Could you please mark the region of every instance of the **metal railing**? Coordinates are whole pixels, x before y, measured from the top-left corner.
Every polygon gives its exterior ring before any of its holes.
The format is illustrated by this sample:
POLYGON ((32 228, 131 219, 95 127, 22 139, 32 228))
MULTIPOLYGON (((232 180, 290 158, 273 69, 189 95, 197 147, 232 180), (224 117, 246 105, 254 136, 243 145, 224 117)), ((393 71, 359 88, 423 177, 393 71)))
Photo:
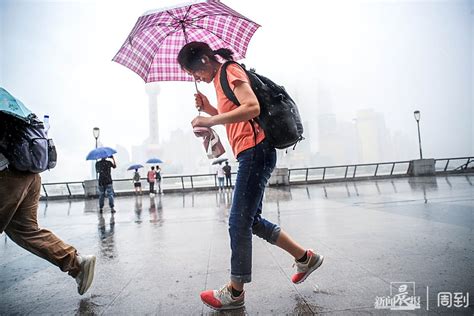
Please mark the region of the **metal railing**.
POLYGON ((474 157, 458 157, 456 158, 447 158, 435 159, 436 164, 435 165, 436 172, 443 172, 456 171, 467 170, 474 161, 474 157), (454 169, 447 169, 450 167, 450 163, 452 166, 454 161, 458 163, 455 163, 455 167, 451 167, 454 169), (461 165, 458 164, 461 163, 461 165))
POLYGON ((335 180, 349 180, 372 177, 393 176, 407 175, 410 161, 397 161, 395 162, 387 162, 362 164, 342 165, 320 167, 298 168, 289 169, 289 183, 308 182, 335 180))
POLYGON ((45 198, 49 198, 50 196, 48 192, 47 187, 52 187, 57 189, 52 191, 54 192, 61 192, 58 194, 54 194, 54 196, 60 195, 58 196, 77 197, 84 196, 84 182, 80 181, 76 181, 72 182, 68 182, 46 183, 42 183, 42 193, 45 198), (83 189, 79 192, 77 192, 77 190, 76 186, 79 186, 83 189), (67 195, 63 193, 67 192, 67 195))
MULTIPOLYGON (((396 161, 388 162, 329 166, 319 167, 293 168, 288 169, 288 184, 292 184, 313 183, 335 181, 361 180, 377 178, 400 177, 409 176, 410 161, 396 161)), ((217 177, 216 174, 189 174, 187 175, 166 175, 162 176, 162 189, 166 191, 189 191, 211 189, 218 189, 217 177)), ((61 198, 80 198, 85 196, 85 187, 84 182, 80 181, 68 182, 42 183, 42 199, 61 198)), ((448 173, 458 173, 472 170, 474 173, 474 157, 459 157, 455 158, 447 158, 435 159, 435 173, 439 174, 448 173)), ((116 179, 114 182, 114 191, 119 195, 125 195, 134 192, 133 182, 129 179, 116 179)), ((148 192, 148 187, 146 178, 142 178, 142 190, 148 192)), ((235 183, 235 179, 236 173, 232 173, 232 183, 235 183)))
MULTIPOLYGON (((187 175, 168 175, 162 176, 162 189, 168 191, 179 191, 211 189, 218 188, 218 182, 216 174, 191 174, 187 175)), ((76 181, 72 182, 42 183, 42 199, 63 198, 76 198, 85 197, 85 184, 81 181, 76 181)), ((135 191, 132 179, 113 179, 114 192, 118 195, 124 195, 135 191)), ((142 190, 148 193, 148 183, 146 178, 141 178, 142 190)), ((235 180, 236 173, 231 173, 232 184, 235 180)))

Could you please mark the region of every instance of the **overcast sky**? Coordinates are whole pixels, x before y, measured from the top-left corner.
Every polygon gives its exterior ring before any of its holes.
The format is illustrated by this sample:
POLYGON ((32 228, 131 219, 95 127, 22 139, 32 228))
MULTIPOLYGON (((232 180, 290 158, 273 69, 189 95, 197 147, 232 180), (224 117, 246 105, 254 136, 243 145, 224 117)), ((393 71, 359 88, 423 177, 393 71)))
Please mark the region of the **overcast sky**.
MULTIPOLYGON (((474 155, 474 94, 474 0, 419 1, 277 1, 228 0, 224 3, 262 25, 251 41, 245 62, 285 86, 298 97, 301 115, 317 132, 317 115, 331 111, 340 120, 352 121, 358 110, 369 108, 383 114, 388 129, 411 136, 417 141, 413 111, 420 109, 424 156, 436 158, 474 155), (316 101, 321 90, 329 95, 331 101, 322 105, 316 101)), ((0 85, 20 99, 41 117, 48 113, 51 118, 51 131, 59 150, 61 164, 44 177, 63 181, 86 179, 91 170, 83 158, 94 145, 91 129, 100 126, 102 143, 109 146, 122 145, 129 149, 141 143, 148 135, 148 101, 143 80, 128 69, 111 61, 138 18, 145 11, 182 2, 178 1, 109 0, 95 1, 50 1, 0 0, 0 85)), ((160 83, 159 108, 160 138, 167 139, 173 129, 190 130, 190 122, 195 115, 192 83, 160 83)), ((213 87, 201 84, 200 88, 214 100, 213 87)), ((308 139, 317 151, 316 131, 308 139)))

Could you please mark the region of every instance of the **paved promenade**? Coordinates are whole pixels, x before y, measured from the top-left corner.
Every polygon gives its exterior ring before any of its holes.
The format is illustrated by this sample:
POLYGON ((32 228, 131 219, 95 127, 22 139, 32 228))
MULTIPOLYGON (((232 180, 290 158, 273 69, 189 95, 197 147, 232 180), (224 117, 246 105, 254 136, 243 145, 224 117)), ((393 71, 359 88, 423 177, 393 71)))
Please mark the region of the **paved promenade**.
MULTIPOLYGON (((298 285, 291 284, 292 259, 281 250, 255 237, 253 255, 253 282, 246 287, 246 306, 244 310, 223 315, 376 315, 393 314, 474 315, 474 176, 426 177, 285 187, 268 189, 264 202, 264 216, 279 224, 304 246, 313 248, 325 256, 324 264, 303 283, 298 285), (388 296, 394 297, 406 285, 406 298, 421 302, 418 310, 399 312, 373 308, 377 300, 381 308, 388 296), (438 292, 450 292, 453 296, 450 307, 438 307, 438 292), (469 291, 469 303, 465 300, 469 291)), ((96 277, 90 290, 83 297, 77 294, 74 280, 47 262, 25 251, 5 236, 0 234, 0 315, 18 314, 113 315, 218 315, 200 302, 200 290, 219 287, 229 279, 230 256, 227 218, 232 197, 231 191, 211 192, 177 193, 154 197, 121 197, 116 199, 117 213, 113 218, 108 209, 100 217, 95 200, 41 202, 38 213, 41 226, 49 229, 83 253, 97 255, 96 277)), ((442 302, 447 304, 448 294, 442 302)))

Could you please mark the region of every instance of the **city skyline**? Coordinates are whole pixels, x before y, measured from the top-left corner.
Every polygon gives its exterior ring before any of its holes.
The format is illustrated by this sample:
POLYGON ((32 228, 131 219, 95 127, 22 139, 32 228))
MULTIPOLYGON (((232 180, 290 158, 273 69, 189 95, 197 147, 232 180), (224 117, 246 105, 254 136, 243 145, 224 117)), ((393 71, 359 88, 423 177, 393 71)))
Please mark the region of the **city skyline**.
MULTIPOLYGON (((305 4, 307 10, 301 10, 282 1, 275 1, 270 13, 264 3, 228 0, 223 2, 262 25, 250 42, 247 58, 243 62, 285 87, 297 101, 307 131, 306 139, 296 151, 281 155, 279 163, 324 164, 356 163, 366 159, 399 160, 418 158, 416 122, 413 117, 413 110, 421 110, 421 130, 424 156, 436 158, 474 155, 473 103, 474 97, 474 0, 403 2, 373 1, 316 1, 305 4), (321 116, 333 114, 337 137, 332 142, 322 139, 321 116), (383 116, 383 123, 355 127, 358 114, 372 108, 374 121, 383 116), (380 128, 381 138, 374 137, 369 142, 370 129, 380 128), (367 135, 361 145, 355 136, 355 131, 367 135), (379 154, 368 154, 372 144, 377 144, 379 154), (298 154, 303 151, 312 153, 306 156, 298 154)), ((82 180, 90 177, 90 166, 85 157, 95 144, 91 129, 96 126, 101 128, 100 142, 113 147, 118 143, 132 155, 134 146, 140 146, 149 135, 148 98, 143 81, 134 73, 111 60, 140 14, 152 8, 148 1, 73 1, 61 2, 0 0, 0 85, 17 97, 41 117, 50 114, 52 136, 57 146, 59 158, 57 168, 42 174, 44 182, 82 180), (110 14, 110 5, 114 5, 114 14, 110 14)), ((165 148, 172 161, 195 159, 184 163, 187 168, 195 165, 201 169, 202 146, 192 133, 190 123, 196 113, 193 103, 195 90, 192 83, 164 82, 159 84, 156 138, 163 144, 174 145, 172 137, 184 137, 181 145, 196 149, 194 155, 172 154, 172 148, 165 148)), ((215 96, 212 85, 199 84, 199 89, 215 103, 215 96)), ((224 130, 220 125, 217 130, 222 139, 226 139, 224 130)), ((178 3, 164 0, 163 5, 178 3)))

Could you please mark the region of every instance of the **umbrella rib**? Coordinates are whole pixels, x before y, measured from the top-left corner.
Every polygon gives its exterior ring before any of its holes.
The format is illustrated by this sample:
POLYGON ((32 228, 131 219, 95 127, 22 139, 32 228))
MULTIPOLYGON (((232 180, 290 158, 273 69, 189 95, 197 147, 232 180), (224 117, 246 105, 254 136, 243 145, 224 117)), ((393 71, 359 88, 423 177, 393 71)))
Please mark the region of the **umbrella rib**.
POLYGON ((188 8, 187 12, 186 12, 184 17, 183 20, 185 21, 187 18, 191 10, 192 5, 191 4, 188 8))
POLYGON ((165 12, 168 13, 173 19, 178 20, 180 20, 175 16, 168 10, 165 12))
POLYGON ((198 16, 190 20, 191 23, 193 23, 201 19, 208 17, 219 16, 224 16, 222 17, 229 16, 234 17, 240 19, 242 19, 248 22, 253 23, 259 26, 261 26, 260 25, 249 19, 245 17, 242 17, 227 13, 228 14, 222 13, 218 13, 214 14, 210 14, 198 16))

